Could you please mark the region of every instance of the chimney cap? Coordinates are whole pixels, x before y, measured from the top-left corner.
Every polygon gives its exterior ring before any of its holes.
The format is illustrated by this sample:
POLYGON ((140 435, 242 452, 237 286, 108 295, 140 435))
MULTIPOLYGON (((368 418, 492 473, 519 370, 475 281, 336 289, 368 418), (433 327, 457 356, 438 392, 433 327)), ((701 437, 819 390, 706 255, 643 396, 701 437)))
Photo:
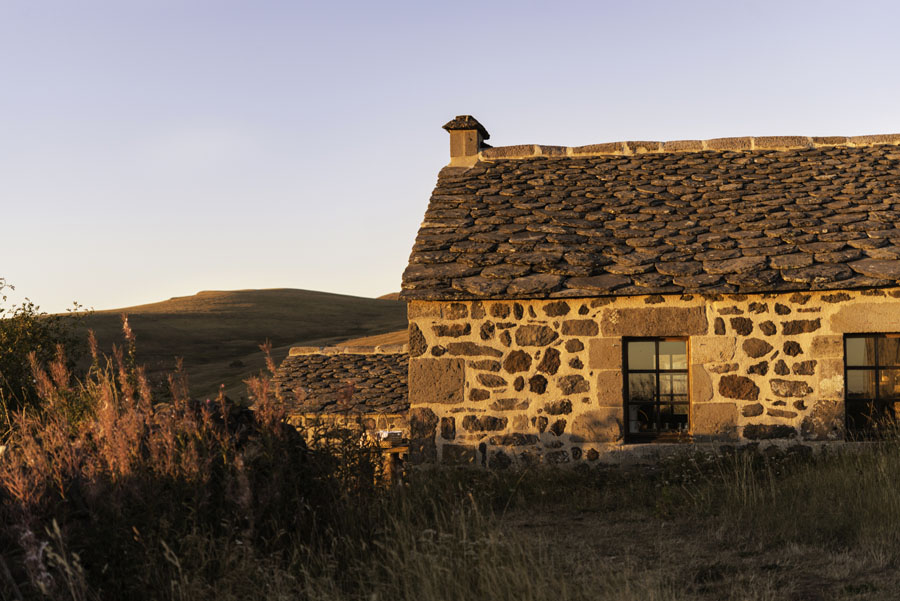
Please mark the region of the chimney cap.
POLYGON ((482 139, 486 140, 490 138, 489 134, 485 128, 473 117, 470 115, 459 115, 444 125, 443 128, 449 132, 455 130, 469 130, 476 129, 480 134, 482 139))

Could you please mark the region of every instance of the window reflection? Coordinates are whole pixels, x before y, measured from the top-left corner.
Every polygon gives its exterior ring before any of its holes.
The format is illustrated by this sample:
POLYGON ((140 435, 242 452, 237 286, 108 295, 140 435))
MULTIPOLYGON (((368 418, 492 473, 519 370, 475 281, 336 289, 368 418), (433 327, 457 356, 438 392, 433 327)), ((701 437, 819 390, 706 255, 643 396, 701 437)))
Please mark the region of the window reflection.
POLYGON ((687 342, 683 340, 626 340, 626 385, 628 389, 626 400, 627 430, 632 440, 647 440, 668 434, 677 435, 686 434, 689 430, 688 373, 687 342))
POLYGON ((877 435, 886 421, 895 418, 894 404, 900 397, 900 338, 894 335, 874 334, 850 335, 845 337, 846 396, 845 401, 846 424, 849 434, 866 436, 877 435))
POLYGON ((849 366, 873 366, 875 363, 875 340, 869 337, 849 337, 845 339, 846 349, 846 364, 849 366))
POLYGON ((900 338, 890 337, 882 337, 877 339, 878 349, 877 357, 879 366, 900 366, 900 338))
POLYGON ((654 370, 656 367, 656 356, 655 343, 652 341, 631 341, 627 343, 628 363, 629 370, 654 370))
POLYGON ((851 370, 847 372, 847 394, 848 398, 875 398, 875 370, 851 370))
POLYGON ((879 388, 879 398, 892 399, 900 399, 900 369, 884 369, 879 372, 879 380, 878 384, 879 388))
POLYGON ((660 369, 687 369, 686 341, 661 341, 659 344, 659 352, 660 356, 659 361, 660 365, 660 369))
POLYGON ((629 390, 629 396, 630 400, 639 401, 653 401, 656 393, 656 381, 654 373, 631 373, 628 378, 629 390))

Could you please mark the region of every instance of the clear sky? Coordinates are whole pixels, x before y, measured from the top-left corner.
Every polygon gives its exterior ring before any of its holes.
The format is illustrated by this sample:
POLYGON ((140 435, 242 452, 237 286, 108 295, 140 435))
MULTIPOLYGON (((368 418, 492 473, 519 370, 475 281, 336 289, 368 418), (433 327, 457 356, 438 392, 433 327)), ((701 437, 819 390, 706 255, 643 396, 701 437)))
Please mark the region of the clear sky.
POLYGON ((474 114, 491 133, 493 145, 528 143, 575 145, 618 140, 707 138, 737 135, 847 135, 900 132, 900 2, 709 1, 471 2, 148 0, 0 0, 0 275, 48 311, 61 311, 74 300, 97 309, 129 306, 212 289, 292 287, 370 296, 396 291, 438 170, 449 160, 448 134, 439 127, 457 114, 474 114))

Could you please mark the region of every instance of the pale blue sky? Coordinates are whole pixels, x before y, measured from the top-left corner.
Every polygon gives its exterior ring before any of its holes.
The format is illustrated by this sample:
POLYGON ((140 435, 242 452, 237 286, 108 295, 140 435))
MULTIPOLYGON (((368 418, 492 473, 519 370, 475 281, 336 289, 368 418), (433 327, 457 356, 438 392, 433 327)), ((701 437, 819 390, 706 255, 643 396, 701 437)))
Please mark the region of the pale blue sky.
POLYGON ((0 274, 47 310, 61 310, 74 300, 99 309, 120 307, 213 289, 292 287, 370 296, 396 291, 438 170, 449 160, 448 136, 439 126, 457 114, 472 113, 490 130, 494 145, 533 143, 572 145, 627 139, 673 139, 775 134, 836 135, 900 132, 900 6, 895 2, 622 2, 367 2, 0 0, 0 274))

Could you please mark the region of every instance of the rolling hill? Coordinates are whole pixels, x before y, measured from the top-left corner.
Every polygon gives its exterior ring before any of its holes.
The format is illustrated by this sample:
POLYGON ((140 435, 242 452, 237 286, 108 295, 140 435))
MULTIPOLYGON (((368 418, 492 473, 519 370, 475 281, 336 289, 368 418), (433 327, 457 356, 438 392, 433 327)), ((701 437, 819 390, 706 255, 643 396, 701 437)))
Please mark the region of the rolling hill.
POLYGON ((152 382, 161 383, 174 368, 177 357, 182 357, 193 397, 215 396, 220 384, 224 384, 227 395, 236 400, 247 396, 243 380, 265 368, 264 356, 258 346, 268 340, 272 343, 274 358, 279 364, 293 345, 329 345, 353 339, 359 344, 380 344, 384 342, 358 342, 374 336, 373 341, 387 333, 395 333, 391 341, 403 341, 403 335, 396 332, 406 329, 406 303, 398 300, 374 299, 295 289, 204 291, 192 296, 178 297, 166 301, 120 309, 94 312, 85 319, 84 327, 93 330, 102 349, 109 350, 113 343, 121 344, 121 316, 126 313, 137 338, 138 360, 147 367, 152 382))

